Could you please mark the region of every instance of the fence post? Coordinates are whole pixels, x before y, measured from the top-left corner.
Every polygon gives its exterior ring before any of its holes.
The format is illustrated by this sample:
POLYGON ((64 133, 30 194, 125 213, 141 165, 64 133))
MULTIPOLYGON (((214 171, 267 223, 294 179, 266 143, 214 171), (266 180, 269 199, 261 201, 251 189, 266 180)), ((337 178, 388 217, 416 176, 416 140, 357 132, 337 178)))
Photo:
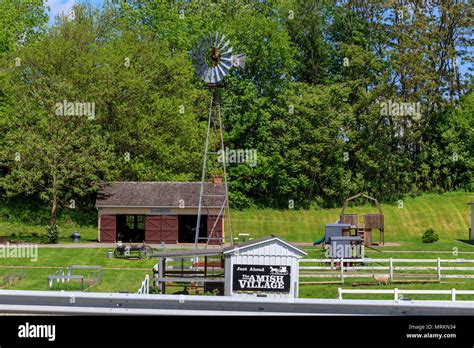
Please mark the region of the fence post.
POLYGON ((390 279, 391 283, 393 280, 393 260, 391 256, 389 260, 389 265, 390 279))
POLYGON ((451 299, 454 303, 456 300, 456 289, 453 288, 451 291, 452 299, 451 299))
POLYGON ((343 258, 340 258, 340 268, 341 276, 340 274, 341 279, 341 283, 344 284, 344 269, 343 258))
POLYGON ((342 288, 338 288, 338 299, 341 300, 342 300, 342 288))
POLYGON ((146 274, 145 281, 145 294, 149 294, 149 274, 146 274))
POLYGON ((398 288, 395 288, 394 291, 394 301, 397 302, 398 302, 398 288))
POLYGON ((441 261, 439 257, 437 259, 437 268, 438 276, 438 280, 441 281, 441 261))

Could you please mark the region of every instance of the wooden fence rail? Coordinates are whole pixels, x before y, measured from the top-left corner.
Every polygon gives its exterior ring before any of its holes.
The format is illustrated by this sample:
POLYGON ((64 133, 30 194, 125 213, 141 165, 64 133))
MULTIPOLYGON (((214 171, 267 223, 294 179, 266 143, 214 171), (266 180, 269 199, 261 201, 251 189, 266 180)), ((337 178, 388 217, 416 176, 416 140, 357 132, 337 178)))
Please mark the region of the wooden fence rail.
MULTIPOLYGON (((460 266, 442 266, 442 264, 459 264, 474 263, 474 260, 459 259, 398 259, 394 258, 382 259, 369 258, 357 259, 338 259, 304 259, 300 261, 300 274, 300 278, 329 278, 338 277, 343 284, 345 278, 354 278, 371 277, 375 275, 384 275, 381 273, 354 273, 348 274, 347 271, 388 271, 388 280, 394 281, 395 271, 436 271, 436 277, 439 281, 443 278, 448 278, 452 279, 461 278, 474 278, 474 267, 460 266), (435 266, 395 266, 396 263, 435 263, 435 266), (442 274, 442 271, 472 271, 473 274, 442 274), (313 266, 301 265, 308 263, 328 263, 331 265, 325 266, 313 266), (347 266, 346 263, 355 264, 366 264, 366 266, 347 266), (389 263, 385 265, 372 266, 373 263, 378 264, 389 263), (331 272, 314 272, 312 271, 333 271, 331 272)), ((419 277, 433 277, 433 274, 411 274, 414 278, 419 277)), ((408 274, 398 273, 396 277, 406 277, 408 274)))
POLYGON ((448 290, 404 290, 396 288, 395 289, 381 290, 359 289, 346 289, 338 288, 338 299, 341 300, 343 299, 342 295, 345 294, 394 294, 394 301, 399 301, 400 299, 399 295, 408 294, 416 294, 439 295, 451 295, 451 301, 456 301, 456 295, 474 295, 474 290, 458 290, 454 289, 448 290))
POLYGON ((149 294, 149 275, 147 274, 140 287, 137 293, 140 294, 149 294))

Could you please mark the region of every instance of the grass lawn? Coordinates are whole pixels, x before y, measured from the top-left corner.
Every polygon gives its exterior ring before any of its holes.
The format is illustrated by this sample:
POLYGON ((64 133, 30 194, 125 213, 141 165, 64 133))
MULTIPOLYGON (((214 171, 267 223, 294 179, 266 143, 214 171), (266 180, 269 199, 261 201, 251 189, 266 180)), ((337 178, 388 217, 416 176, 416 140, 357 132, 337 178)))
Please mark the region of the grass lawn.
MULTIPOLYGON (((82 249, 52 248, 38 248, 38 258, 36 262, 23 258, 4 258, 0 259, 0 279, 6 275, 21 271, 25 277, 17 283, 5 287, 5 289, 47 290, 47 278, 48 274, 53 274, 61 268, 65 269, 69 266, 74 265, 94 265, 103 267, 103 279, 101 283, 93 287, 88 291, 109 292, 127 291, 132 292, 137 291, 146 274, 152 275, 152 267, 157 263, 156 259, 145 260, 107 259, 107 249, 86 248, 82 249)), ((75 274, 82 274, 80 270, 76 270, 75 274)), ((75 290, 80 290, 79 284, 75 290)))
MULTIPOLYGON (((401 243, 404 249, 413 250, 444 250, 456 247, 460 250, 474 250, 471 245, 465 242, 469 237, 470 209, 467 203, 474 199, 474 194, 456 192, 442 195, 431 194, 413 198, 406 198, 403 202, 403 208, 399 208, 398 204, 392 205, 382 204, 381 208, 385 216, 385 241, 401 243), (424 231, 432 227, 439 236, 440 240, 432 244, 425 244, 421 242, 421 237, 424 231)), ((249 210, 233 212, 232 219, 233 231, 235 235, 239 233, 249 233, 252 238, 273 234, 292 242, 311 242, 323 236, 325 224, 337 222, 341 209, 337 209, 311 210, 249 210)), ((350 207, 346 212, 361 214, 378 212, 374 206, 361 206, 359 207, 350 207)), ((373 241, 378 242, 379 234, 374 230, 373 241)))
MULTIPOLYGON (((462 192, 456 192, 441 195, 435 194, 424 195, 414 198, 407 198, 403 200, 403 207, 399 208, 398 203, 393 205, 381 204, 385 219, 385 241, 401 243, 404 249, 411 250, 444 250, 456 247, 460 250, 474 250, 470 244, 466 243, 469 235, 470 209, 466 202, 474 200, 474 194, 462 192), (440 238, 435 244, 422 244, 421 237, 424 231, 429 228, 433 228, 440 238)), ((273 209, 232 211, 232 224, 234 237, 241 233, 248 233, 254 238, 273 234, 292 242, 311 242, 321 237, 324 233, 325 224, 337 221, 342 209, 303 210, 274 210, 273 209)), ((46 242, 46 226, 28 225, 0 220, 0 235, 16 240, 21 240, 27 242, 46 242)), ((80 231, 82 242, 92 242, 97 240, 97 226, 81 225, 73 221, 70 225, 60 220, 59 225, 59 241, 63 243, 71 242, 70 235, 75 231, 80 231)), ((346 213, 370 213, 378 211, 374 206, 368 206, 349 207, 346 213)), ((374 231, 373 240, 377 243, 379 236, 378 231, 374 231)))
MULTIPOLYGON (((474 245, 467 242, 471 208, 466 203, 474 199, 472 194, 458 192, 441 195, 430 194, 404 200, 403 206, 382 204, 382 209, 385 215, 385 242, 396 242, 402 245, 366 248, 366 257, 379 258, 425 258, 434 259, 438 257, 445 259, 457 258, 474 259, 474 245), (422 232, 429 228, 433 228, 440 238, 437 242, 430 244, 421 243, 422 232)), ((151 269, 157 260, 127 260, 107 259, 107 249, 95 248, 39 248, 38 262, 33 262, 28 259, 10 258, 0 258, 0 278, 20 272, 25 277, 11 284, 0 284, 2 288, 10 289, 43 290, 47 289, 47 275, 71 265, 98 265, 104 268, 103 281, 87 291, 115 292, 120 291, 136 292, 146 274, 152 274, 151 269)), ((257 210, 233 211, 232 222, 234 237, 239 233, 249 233, 252 238, 273 234, 293 242, 311 242, 323 236, 325 223, 335 223, 342 209, 306 210, 257 210)), ((0 235, 27 242, 42 242, 45 238, 45 227, 36 225, 31 226, 10 222, 4 219, 0 224, 0 235)), ((439 284, 401 284, 373 285, 369 288, 387 289, 397 287, 401 289, 474 289, 474 279, 447 279, 439 284)), ((83 241, 95 241, 97 237, 97 227, 63 222, 60 226, 60 242, 70 242, 69 236, 74 231, 81 231, 83 241)), ((339 284, 325 285, 300 285, 300 297, 337 298, 337 289, 339 284)), ((304 248, 308 253, 308 258, 324 258, 324 252, 320 246, 304 248)), ((368 213, 376 211, 375 207, 369 206, 349 207, 348 213, 368 213)), ((349 277, 343 287, 350 288, 352 282, 364 280, 349 277)), ((423 295, 408 296, 413 299, 429 299, 434 297, 423 295)), ((390 298, 389 294, 369 298, 390 298)), ((357 295, 346 295, 345 298, 357 298, 357 295)), ((375 233, 373 240, 378 241, 378 234, 375 233)))
MULTIPOLYGON (((0 283, 0 287, 4 289, 47 290, 47 274, 53 274, 61 268, 65 269, 71 265, 97 265, 103 267, 103 279, 101 283, 87 290, 94 292, 110 292, 127 291, 133 294, 137 291, 146 274, 153 275, 151 270, 156 261, 155 259, 144 260, 107 259, 107 249, 87 248, 79 249, 57 248, 39 248, 38 253, 38 258, 36 262, 23 258, 0 258, 0 281, 5 277, 21 273, 22 279, 12 284, 0 283)), ((396 287, 400 289, 474 289, 474 279, 443 279, 442 283, 419 284, 421 283, 357 286, 358 289, 368 288, 373 289, 391 289, 396 287)), ((374 281, 374 279, 354 278, 346 278, 345 284, 300 285, 300 297, 313 298, 337 298, 339 287, 352 288, 351 282, 374 281)), ((380 253, 372 251, 367 251, 366 256, 372 258, 424 258, 434 259, 438 257, 445 259, 453 259, 457 258, 474 259, 474 254, 464 254, 455 256, 450 254, 412 253, 380 253)), ((309 254, 307 258, 324 258, 324 253, 321 247, 304 248, 309 254)), ((390 299, 390 295, 351 295, 344 295, 344 298, 357 298, 390 299)), ((412 299, 449 299, 449 296, 419 295, 407 295, 412 299)), ((74 285, 55 287, 56 290, 80 290, 80 284, 74 285)), ((171 293, 182 289, 179 287, 168 287, 171 293)), ((318 280, 323 279, 301 278, 299 282, 318 280)), ((313 263, 305 263, 303 258, 301 265, 316 265, 313 263)), ((466 295, 458 299, 474 299, 466 295)), ((471 264, 461 264, 461 266, 474 266, 471 264)), ((79 269, 76 274, 82 274, 79 269)), ((464 274, 469 271, 459 271, 464 274)), ((402 264, 406 267, 410 264, 402 264)), ((428 271, 432 274, 437 272, 428 271)), ((420 266, 425 264, 415 264, 420 266)))

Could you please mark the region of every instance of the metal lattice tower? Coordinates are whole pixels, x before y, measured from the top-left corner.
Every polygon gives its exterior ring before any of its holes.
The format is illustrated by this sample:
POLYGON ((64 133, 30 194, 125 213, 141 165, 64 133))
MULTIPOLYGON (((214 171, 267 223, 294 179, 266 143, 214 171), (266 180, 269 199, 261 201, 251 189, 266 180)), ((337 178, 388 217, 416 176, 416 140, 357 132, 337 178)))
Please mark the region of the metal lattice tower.
POLYGON ((191 52, 197 75, 205 82, 212 93, 209 112, 201 179, 197 222, 195 236, 195 249, 198 249, 199 234, 202 214, 207 211, 209 219, 211 209, 219 212, 215 215, 215 220, 206 238, 206 248, 210 242, 217 241, 222 246, 223 238, 217 233, 217 225, 221 220, 225 221, 224 216, 227 212, 230 239, 233 243, 230 213, 228 191, 226 160, 224 155, 222 161, 218 161, 219 154, 223 155, 225 150, 223 136, 223 125, 220 104, 220 92, 224 86, 221 82, 233 66, 243 68, 245 64, 245 54, 232 55, 232 47, 229 46, 230 40, 225 41, 225 35, 221 35, 217 32, 204 37, 194 51, 191 52), (212 179, 213 187, 212 192, 206 192, 205 184, 210 175, 212 179))

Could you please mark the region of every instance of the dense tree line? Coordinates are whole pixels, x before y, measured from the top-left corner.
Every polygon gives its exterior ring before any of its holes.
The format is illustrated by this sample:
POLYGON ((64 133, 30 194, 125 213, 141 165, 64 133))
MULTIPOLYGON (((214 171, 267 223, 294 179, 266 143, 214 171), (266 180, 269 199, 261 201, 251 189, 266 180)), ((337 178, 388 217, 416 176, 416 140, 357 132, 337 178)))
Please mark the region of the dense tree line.
POLYGON ((231 200, 235 207, 261 206, 285 208, 292 202, 296 208, 314 205, 328 207, 338 205, 350 194, 365 191, 384 201, 391 201, 408 194, 457 190, 473 190, 474 98, 472 91, 472 8, 468 1, 454 0, 425 1, 223 0, 180 1, 148 0, 108 1, 99 10, 87 4, 75 5, 73 16, 59 16, 52 27, 48 27, 43 2, 36 0, 0 2, 0 184, 2 197, 18 196, 42 199, 51 206, 51 224, 55 223, 57 211, 77 201, 90 202, 99 182, 111 180, 199 180, 209 95, 203 83, 195 77, 189 54, 201 37, 212 31, 224 32, 232 41, 234 52, 246 52, 247 60, 244 71, 234 69, 225 81, 226 87, 222 94, 226 145, 232 149, 257 149, 258 165, 229 164, 231 200))

